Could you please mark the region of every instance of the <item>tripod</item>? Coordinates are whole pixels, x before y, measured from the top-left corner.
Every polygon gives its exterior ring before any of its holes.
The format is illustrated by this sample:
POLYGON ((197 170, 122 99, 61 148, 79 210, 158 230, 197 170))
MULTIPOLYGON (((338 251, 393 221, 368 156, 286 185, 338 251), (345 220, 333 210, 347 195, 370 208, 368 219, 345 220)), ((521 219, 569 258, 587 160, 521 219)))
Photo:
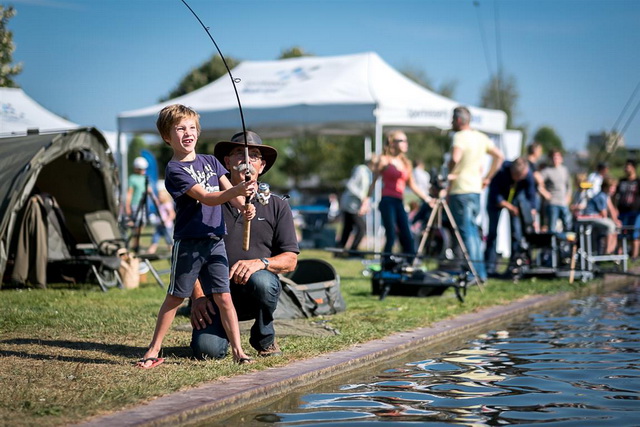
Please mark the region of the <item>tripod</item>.
POLYGON ((145 175, 145 189, 139 204, 133 216, 133 226, 134 232, 132 237, 133 243, 132 250, 137 254, 139 254, 140 244, 140 238, 143 226, 145 225, 145 220, 149 215, 149 197, 156 208, 156 212, 160 213, 155 196, 149 188, 149 177, 145 175))
MULTIPOLYGON (((442 215, 441 211, 444 210, 450 223, 457 241, 462 251, 465 260, 470 271, 474 276, 476 284, 482 289, 481 284, 474 266, 470 259, 469 254, 460 234, 458 227, 455 221, 444 196, 444 190, 441 190, 437 199, 436 204, 433 208, 424 231, 418 248, 418 254, 422 253, 436 218, 438 218, 440 226, 442 215)), ((416 267, 419 261, 419 258, 415 258, 413 262, 416 267)))

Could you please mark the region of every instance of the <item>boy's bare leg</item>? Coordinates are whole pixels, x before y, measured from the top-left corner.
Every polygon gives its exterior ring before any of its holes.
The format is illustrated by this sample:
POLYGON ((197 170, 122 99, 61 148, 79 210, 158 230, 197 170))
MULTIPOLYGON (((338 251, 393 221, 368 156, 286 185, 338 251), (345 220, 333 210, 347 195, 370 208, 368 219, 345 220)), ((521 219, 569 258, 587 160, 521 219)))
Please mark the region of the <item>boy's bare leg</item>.
MULTIPOLYGON (((170 295, 166 295, 165 299, 159 311, 154 334, 148 350, 143 356, 143 360, 150 358, 157 358, 162 347, 162 342, 174 319, 178 308, 185 299, 170 295)), ((146 367, 150 366, 153 362, 149 360, 140 365, 146 367)))
POLYGON ((244 359, 251 359, 244 352, 241 345, 239 326, 237 315, 230 293, 214 293, 213 296, 214 301, 220 311, 221 320, 231 346, 233 355, 233 359, 235 362, 239 362, 244 359))

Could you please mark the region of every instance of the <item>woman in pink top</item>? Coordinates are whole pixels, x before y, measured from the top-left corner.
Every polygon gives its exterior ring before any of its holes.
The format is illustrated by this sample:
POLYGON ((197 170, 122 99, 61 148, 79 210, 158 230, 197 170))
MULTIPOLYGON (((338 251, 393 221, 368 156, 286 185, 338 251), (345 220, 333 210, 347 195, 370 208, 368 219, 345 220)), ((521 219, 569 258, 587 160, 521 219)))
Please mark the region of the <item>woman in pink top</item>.
POLYGON ((408 141, 405 133, 401 131, 392 131, 388 135, 383 152, 373 170, 373 179, 369 189, 369 196, 364 202, 368 204, 369 198, 373 192, 378 178, 382 176, 382 196, 378 206, 385 231, 386 242, 384 248, 385 255, 391 253, 396 239, 396 230, 399 235, 400 243, 404 253, 415 254, 416 250, 407 214, 403 202, 403 195, 406 185, 419 197, 427 203, 434 204, 432 198, 424 194, 414 182, 411 161, 405 156, 408 149, 408 141))

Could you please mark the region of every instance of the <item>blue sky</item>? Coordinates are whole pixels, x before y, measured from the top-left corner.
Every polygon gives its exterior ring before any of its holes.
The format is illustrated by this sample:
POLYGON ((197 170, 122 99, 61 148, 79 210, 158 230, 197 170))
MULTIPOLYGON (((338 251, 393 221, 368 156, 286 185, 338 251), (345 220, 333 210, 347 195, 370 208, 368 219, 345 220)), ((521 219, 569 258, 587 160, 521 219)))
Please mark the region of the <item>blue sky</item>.
MULTIPOLYGON (((393 67, 423 70, 436 86, 453 79, 457 82, 454 99, 464 104, 478 105, 482 87, 487 83, 490 69, 495 72, 499 50, 504 72, 515 77, 520 96, 514 123, 527 126, 531 134, 541 126, 553 126, 568 148, 583 148, 588 133, 612 129, 640 80, 640 0, 478 0, 476 7, 471 0, 191 0, 187 1, 209 28, 224 54, 241 60, 275 60, 283 50, 296 45, 313 54, 324 56, 375 51, 393 67), (487 42, 482 44, 481 26, 487 42)), ((16 0, 2 3, 14 5, 18 13, 9 23, 16 46, 14 61, 23 63, 24 70, 16 79, 19 85, 44 107, 79 124, 115 131, 117 113, 154 104, 178 84, 181 78, 212 55, 215 48, 199 24, 180 0, 16 0)), ((640 99, 639 92, 617 126, 621 130, 626 124, 626 145, 640 147, 640 113, 632 120, 628 119, 640 99)))

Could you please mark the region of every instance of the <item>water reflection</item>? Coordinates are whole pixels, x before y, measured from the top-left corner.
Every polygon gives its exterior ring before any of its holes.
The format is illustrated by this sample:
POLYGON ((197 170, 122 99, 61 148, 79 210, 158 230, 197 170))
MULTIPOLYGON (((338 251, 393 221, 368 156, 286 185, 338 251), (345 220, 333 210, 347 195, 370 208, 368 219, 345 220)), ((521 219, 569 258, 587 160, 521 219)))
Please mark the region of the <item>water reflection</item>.
POLYGON ((274 424, 283 425, 355 425, 409 423, 445 425, 489 426, 515 424, 528 424, 620 426, 640 425, 640 343, 639 286, 633 286, 625 292, 604 296, 593 296, 573 301, 560 313, 532 315, 527 321, 510 327, 508 331, 491 331, 469 342, 465 348, 435 357, 424 348, 425 360, 398 361, 395 368, 384 370, 376 375, 364 376, 332 389, 318 387, 316 392, 300 396, 296 403, 283 410, 276 403, 269 406, 279 411, 244 414, 243 419, 254 425, 274 424))

